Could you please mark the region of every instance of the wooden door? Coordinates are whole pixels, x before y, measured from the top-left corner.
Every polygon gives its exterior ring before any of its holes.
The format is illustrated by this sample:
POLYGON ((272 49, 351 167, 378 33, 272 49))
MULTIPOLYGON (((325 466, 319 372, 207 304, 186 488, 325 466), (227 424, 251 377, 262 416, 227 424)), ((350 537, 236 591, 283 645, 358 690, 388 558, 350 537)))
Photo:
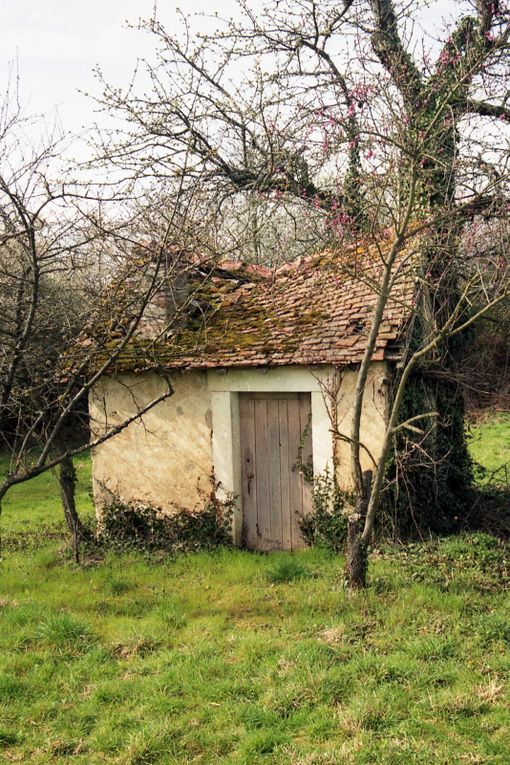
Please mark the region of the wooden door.
POLYGON ((265 550, 293 550, 305 546, 299 527, 299 517, 312 511, 311 485, 299 466, 304 465, 311 469, 312 459, 311 436, 311 398, 309 393, 289 394, 275 394, 241 393, 240 398, 240 425, 242 472, 243 526, 243 544, 250 549, 265 550))

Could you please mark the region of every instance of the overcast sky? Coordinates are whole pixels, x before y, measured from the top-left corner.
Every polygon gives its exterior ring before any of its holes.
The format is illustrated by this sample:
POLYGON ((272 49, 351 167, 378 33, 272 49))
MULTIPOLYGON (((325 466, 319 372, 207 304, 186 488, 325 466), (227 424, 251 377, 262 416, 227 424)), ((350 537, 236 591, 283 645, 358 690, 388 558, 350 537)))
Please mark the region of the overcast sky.
MULTIPOLYGON (((0 5, 0 75, 3 85, 7 80, 9 68, 14 62, 19 71, 21 97, 29 112, 43 112, 49 116, 57 110, 65 128, 75 132, 94 121, 94 104, 77 91, 98 93, 98 86, 92 72, 95 65, 100 65, 109 82, 126 82, 136 63, 137 57, 150 57, 155 47, 147 34, 126 28, 126 21, 134 23, 151 15, 154 0, 4 0, 0 5)), ((178 2, 159 2, 158 14, 169 26, 176 23, 178 2)), ((199 12, 210 11, 213 0, 193 0, 191 4, 184 0, 182 7, 199 12)), ((235 4, 229 0, 222 0, 220 8, 227 10, 235 4)))
MULTIPOLYGON (((21 97, 29 112, 45 113, 48 118, 57 110, 64 128, 76 134, 92 124, 95 118, 93 102, 77 91, 97 93, 99 89, 91 70, 99 63, 109 82, 121 84, 126 82, 136 63, 137 57, 151 57, 154 45, 149 36, 126 28, 126 20, 136 23, 139 17, 150 17, 154 0, 4 0, 0 4, 0 76, 5 84, 10 64, 17 62, 20 78, 21 97)), ((218 9, 225 17, 235 11, 235 0, 183 0, 182 7, 188 12, 213 12, 218 9)), ((173 0, 158 0, 158 14, 170 29, 176 23, 177 17, 176 8, 181 4, 173 0)), ((439 20, 453 0, 441 0, 428 13, 429 20, 439 20)))

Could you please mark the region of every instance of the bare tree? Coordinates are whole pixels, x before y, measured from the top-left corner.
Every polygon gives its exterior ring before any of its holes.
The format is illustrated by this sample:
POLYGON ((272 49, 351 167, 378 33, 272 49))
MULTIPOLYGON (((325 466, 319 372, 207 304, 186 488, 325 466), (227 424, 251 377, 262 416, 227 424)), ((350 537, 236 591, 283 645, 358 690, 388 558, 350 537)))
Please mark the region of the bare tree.
MULTIPOLYGON (((105 85, 101 104, 125 120, 126 134, 109 152, 128 175, 164 180, 183 175, 183 155, 194 160, 184 186, 189 190, 199 184, 203 194, 220 211, 234 200, 278 204, 286 236, 295 216, 314 247, 379 246, 379 277, 372 282, 376 297, 363 360, 360 365, 350 434, 352 473, 363 517, 351 536, 363 553, 370 542, 391 446, 403 432, 402 403, 406 388, 417 371, 427 376, 428 398, 435 403, 430 412, 417 406, 405 419, 407 428, 417 428, 420 417, 435 417, 427 444, 430 466, 442 465, 440 486, 437 469, 428 469, 436 505, 429 517, 453 518, 470 488, 470 464, 464 436, 462 398, 454 372, 461 349, 462 331, 505 297, 506 262, 497 280, 492 269, 474 271, 461 245, 461 234, 475 217, 507 217, 509 151, 508 64, 510 12, 500 0, 459 0, 437 43, 437 29, 417 34, 421 3, 384 0, 306 1, 288 0, 270 3, 262 13, 240 0, 240 20, 224 21, 214 33, 194 35, 191 20, 183 18, 182 34, 169 33, 155 16, 139 26, 154 36, 159 48, 157 61, 143 70, 151 85, 138 95, 135 78, 126 91, 105 85), (360 427, 367 374, 386 307, 401 280, 411 239, 418 243, 412 271, 417 287, 412 309, 413 345, 405 351, 398 373, 382 458, 369 479, 363 476, 360 427), (388 227, 393 232, 390 248, 380 246, 388 227)), ((364 572, 356 583, 364 584, 364 572)))
MULTIPOLYGON (((0 503, 10 488, 58 466, 65 519, 75 542, 75 555, 86 532, 78 516, 74 500, 75 475, 72 457, 106 441, 174 392, 167 376, 163 392, 133 412, 131 416, 90 436, 87 402, 88 392, 119 363, 144 330, 144 321, 157 322, 162 335, 185 313, 193 294, 189 288, 171 310, 155 313, 158 293, 175 294, 176 286, 195 264, 189 252, 202 251, 200 279, 206 280, 213 262, 199 243, 200 226, 193 223, 192 197, 182 198, 177 181, 172 198, 155 213, 149 187, 144 190, 143 204, 134 185, 111 188, 107 182, 87 186, 72 180, 69 171, 64 178, 53 178, 62 147, 61 139, 49 137, 38 147, 26 132, 21 108, 5 106, 0 123, 0 416, 0 446, 11 457, 7 475, 0 477, 0 503)), ((143 346, 140 363, 156 368, 158 362, 149 342, 143 346)))

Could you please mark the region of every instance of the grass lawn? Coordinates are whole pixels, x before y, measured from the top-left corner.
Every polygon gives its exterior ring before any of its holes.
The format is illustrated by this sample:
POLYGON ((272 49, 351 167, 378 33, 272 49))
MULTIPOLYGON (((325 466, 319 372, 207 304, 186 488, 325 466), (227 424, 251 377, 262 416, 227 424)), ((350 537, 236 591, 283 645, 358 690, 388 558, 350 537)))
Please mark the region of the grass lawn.
MULTIPOLYGON (((319 550, 266 556, 231 550, 154 560, 138 555, 109 555, 106 559, 78 568, 61 552, 61 541, 43 531, 38 544, 16 549, 20 531, 46 524, 55 531, 61 521, 55 482, 48 476, 15 491, 6 504, 3 526, 8 543, 0 567, 0 762, 168 764, 282 765, 497 764, 510 763, 510 555, 490 537, 473 535, 376 554, 371 559, 371 586, 364 593, 348 594, 343 587, 342 560, 319 550)), ((81 509, 90 511, 86 460, 82 472, 81 509)))
MULTIPOLYGON (((49 471, 33 479, 12 488, 7 494, 2 504, 3 509, 1 529, 12 537, 16 536, 21 539, 34 535, 40 540, 42 528, 52 535, 63 531, 64 527, 63 515, 59 499, 59 489, 56 471, 49 471)), ((91 492, 91 458, 86 454, 74 460, 77 474, 76 500, 78 511, 83 519, 92 519, 94 513, 91 492)), ((0 455, 0 476, 8 471, 8 461, 5 456, 0 455)))
POLYGON ((497 482, 510 488, 510 413, 501 413, 488 418, 471 428, 470 450, 474 460, 482 465, 490 476, 497 482))

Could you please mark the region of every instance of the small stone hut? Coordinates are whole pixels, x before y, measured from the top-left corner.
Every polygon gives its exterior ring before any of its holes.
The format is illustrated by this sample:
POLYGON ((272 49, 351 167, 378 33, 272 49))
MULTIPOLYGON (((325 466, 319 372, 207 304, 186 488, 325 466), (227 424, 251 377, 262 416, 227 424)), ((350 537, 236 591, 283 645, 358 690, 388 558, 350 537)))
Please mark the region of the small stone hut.
MULTIPOLYGON (((375 294, 371 278, 364 278, 353 263, 348 270, 340 257, 326 253, 272 269, 224 262, 211 269, 208 280, 196 280, 193 291, 187 290, 187 307, 179 321, 168 322, 170 303, 175 307, 175 299, 162 292, 147 311, 138 336, 124 352, 113 372, 94 387, 89 404, 94 433, 123 421, 163 391, 167 374, 175 393, 93 451, 93 476, 95 500, 98 513, 113 494, 127 502, 151 504, 167 512, 202 508, 214 489, 220 498, 235 496, 233 532, 236 543, 257 550, 294 549, 304 546, 299 525, 300 516, 313 512, 310 477, 329 471, 343 489, 351 488, 349 442, 341 436, 349 433, 357 366, 364 352, 375 294)), ((363 458, 368 468, 368 452, 377 461, 386 419, 390 382, 408 312, 402 295, 388 305, 371 364, 362 419, 363 458)))

